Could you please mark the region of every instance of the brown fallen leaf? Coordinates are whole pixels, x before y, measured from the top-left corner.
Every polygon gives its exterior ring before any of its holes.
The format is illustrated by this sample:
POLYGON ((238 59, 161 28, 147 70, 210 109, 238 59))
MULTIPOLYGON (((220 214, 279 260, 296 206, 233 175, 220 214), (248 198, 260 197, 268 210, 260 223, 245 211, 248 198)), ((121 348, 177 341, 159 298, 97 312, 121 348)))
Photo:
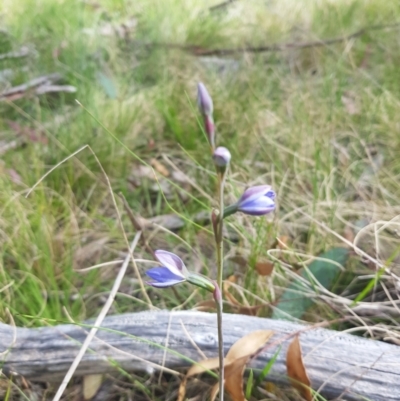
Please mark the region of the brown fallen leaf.
POLYGON ((155 170, 159 173, 166 177, 167 177, 170 175, 169 171, 161 162, 154 158, 152 159, 151 159, 150 163, 155 170))
POLYGON ((261 305, 247 306, 234 306, 233 308, 238 314, 243 315, 253 316, 257 316, 258 311, 266 305, 259 304, 261 305))
POLYGON ((240 266, 240 267, 245 268, 248 266, 248 260, 242 255, 238 254, 228 259, 232 262, 235 263, 240 266))
MULTIPOLYGON (((257 330, 246 335, 234 343, 228 352, 225 359, 225 373, 224 371, 225 388, 233 401, 245 401, 243 389, 243 372, 251 357, 255 356, 265 344, 272 336, 274 332, 270 330, 257 330)), ((178 394, 178 401, 183 401, 186 393, 186 387, 187 379, 192 376, 210 370, 218 368, 219 362, 219 358, 211 358, 200 362, 190 368, 180 386, 178 394)), ((213 388, 211 394, 212 401, 218 393, 218 382, 213 388)))
POLYGON ((255 267, 259 275, 264 276, 270 276, 272 273, 274 268, 274 264, 272 262, 268 261, 259 261, 261 262, 256 262, 255 267))
POLYGON ((81 247, 76 250, 73 256, 73 261, 76 270, 86 266, 83 266, 91 261, 91 260, 96 258, 103 251, 106 244, 109 240, 107 236, 95 239, 91 239, 85 244, 81 247))
POLYGON ((275 248, 282 249, 287 249, 288 247, 289 237, 285 235, 281 236, 276 239, 276 243, 275 248))
POLYGON ((92 375, 87 375, 83 377, 83 396, 84 400, 91 400, 97 393, 100 388, 102 383, 103 375, 101 374, 94 374, 92 375))
POLYGON ((231 274, 223 283, 223 293, 225 297, 230 303, 234 305, 241 306, 241 304, 229 291, 230 286, 231 288, 231 283, 236 283, 236 276, 232 275, 231 274))
POLYGON ((216 308, 215 301, 211 299, 209 300, 205 300, 197 303, 193 308, 194 309, 198 311, 204 311, 206 312, 215 311, 216 308))
POLYGON ((298 334, 293 340, 289 346, 287 352, 286 361, 287 369, 287 373, 290 381, 293 387, 296 388, 307 401, 312 401, 311 383, 304 366, 302 358, 301 346, 298 334))
POLYGON ((252 316, 256 316, 258 311, 265 305, 253 305, 255 306, 245 305, 241 304, 229 290, 231 283, 236 283, 236 277, 233 275, 223 282, 223 293, 225 297, 228 301, 229 306, 231 306, 236 312, 240 314, 252 316))
POLYGON ((347 226, 344 228, 343 237, 351 243, 353 243, 355 238, 355 234, 353 230, 350 226, 347 226))
POLYGON ((245 356, 234 361, 231 365, 227 366, 225 374, 225 389, 229 394, 233 401, 246 401, 245 396, 243 390, 243 374, 247 363, 250 358, 245 356))

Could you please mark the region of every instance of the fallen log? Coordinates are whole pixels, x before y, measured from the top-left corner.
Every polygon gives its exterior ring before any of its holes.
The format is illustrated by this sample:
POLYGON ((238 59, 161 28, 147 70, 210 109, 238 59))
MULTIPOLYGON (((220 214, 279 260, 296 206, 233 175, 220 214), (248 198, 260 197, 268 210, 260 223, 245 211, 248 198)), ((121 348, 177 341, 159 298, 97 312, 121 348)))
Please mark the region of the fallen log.
MULTIPOLYGON (((320 328, 313 328, 285 321, 230 314, 224 314, 224 327, 225 353, 235 341, 251 331, 262 329, 274 330, 275 334, 266 347, 251 364, 253 368, 262 369, 281 345, 281 351, 268 377, 269 382, 287 383, 285 360, 287 347, 295 333, 299 333, 305 365, 313 387, 328 399, 342 397, 347 400, 399 401, 400 397, 400 347, 394 345, 320 328)), ((140 371, 167 368, 174 369, 191 365, 190 360, 198 361, 202 359, 193 343, 208 357, 216 356, 218 346, 215 314, 191 311, 176 312, 160 311, 137 313, 106 317, 97 335, 76 371, 76 376, 116 371, 116 364, 127 371, 140 371)), ((16 328, 0 323, 0 350, 2 357, 2 372, 7 375, 20 375, 32 380, 43 381, 59 381, 67 371, 86 336, 90 322, 85 325, 70 324, 39 328, 16 328)))

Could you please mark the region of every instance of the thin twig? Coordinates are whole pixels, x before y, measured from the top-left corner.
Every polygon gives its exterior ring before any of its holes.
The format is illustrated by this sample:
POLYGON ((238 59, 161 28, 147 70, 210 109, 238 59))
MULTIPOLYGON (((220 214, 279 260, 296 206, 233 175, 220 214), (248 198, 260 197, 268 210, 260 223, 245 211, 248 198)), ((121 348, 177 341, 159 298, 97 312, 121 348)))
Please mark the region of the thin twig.
POLYGON ((232 3, 233 3, 238 0, 228 0, 221 3, 215 5, 209 8, 209 11, 213 12, 214 11, 221 10, 221 9, 226 7, 232 3))
POLYGON ((75 358, 63 380, 56 394, 53 399, 53 401, 59 401, 69 382, 87 350, 91 342, 95 336, 109 310, 111 307, 115 297, 118 291, 130 261, 130 256, 133 252, 141 236, 141 231, 138 231, 133 240, 128 253, 123 263, 116 279, 114 283, 108 298, 94 324, 84 342, 79 352, 75 358))
POLYGON ((359 37, 368 31, 379 30, 390 28, 397 28, 400 26, 400 22, 395 22, 397 23, 376 25, 362 28, 352 33, 353 34, 327 39, 323 39, 312 41, 299 43, 293 42, 260 46, 254 46, 234 48, 224 48, 206 49, 197 45, 189 44, 185 45, 181 44, 156 42, 147 42, 135 41, 135 44, 142 45, 146 47, 161 47, 173 49, 178 49, 189 52, 196 56, 230 55, 240 53, 258 53, 276 51, 282 51, 290 49, 299 49, 324 46, 353 39, 359 37))
POLYGON ((24 46, 19 50, 6 53, 0 54, 0 60, 8 59, 13 58, 19 58, 26 57, 31 54, 35 54, 29 47, 25 46, 24 46))

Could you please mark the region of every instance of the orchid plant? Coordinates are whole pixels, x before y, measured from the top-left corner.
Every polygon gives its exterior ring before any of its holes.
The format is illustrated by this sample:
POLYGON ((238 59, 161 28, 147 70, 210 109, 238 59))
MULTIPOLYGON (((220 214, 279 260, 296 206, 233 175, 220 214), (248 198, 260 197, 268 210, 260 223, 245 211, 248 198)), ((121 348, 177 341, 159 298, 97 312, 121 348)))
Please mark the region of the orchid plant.
POLYGON ((153 280, 146 283, 157 288, 167 288, 185 282, 198 286, 212 293, 217 307, 218 338, 219 348, 219 367, 220 373, 219 388, 220 400, 223 401, 224 395, 224 354, 222 325, 223 303, 221 291, 223 276, 223 223, 224 219, 238 212, 253 216, 260 216, 268 214, 275 210, 275 193, 269 185, 258 185, 246 189, 236 203, 224 207, 224 190, 226 177, 231 159, 231 155, 228 149, 224 147, 216 147, 215 126, 213 116, 213 103, 212 99, 203 83, 198 83, 197 103, 203 119, 204 130, 207 136, 218 179, 218 194, 219 208, 212 210, 211 219, 216 243, 217 265, 217 280, 215 281, 207 277, 189 271, 179 256, 164 250, 155 251, 154 256, 162 266, 151 268, 145 273, 153 280))

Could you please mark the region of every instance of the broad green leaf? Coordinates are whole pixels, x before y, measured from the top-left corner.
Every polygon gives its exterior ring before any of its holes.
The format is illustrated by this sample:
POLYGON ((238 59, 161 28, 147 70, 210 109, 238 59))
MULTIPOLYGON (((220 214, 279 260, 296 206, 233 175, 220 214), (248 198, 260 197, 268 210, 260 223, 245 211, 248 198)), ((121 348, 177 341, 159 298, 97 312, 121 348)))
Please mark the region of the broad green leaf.
MULTIPOLYGON (((342 247, 330 249, 330 250, 320 255, 319 257, 327 260, 314 260, 307 268, 302 270, 300 276, 306 279, 310 284, 309 286, 314 287, 317 292, 318 290, 310 273, 314 276, 317 281, 324 287, 328 289, 332 286, 340 271, 338 264, 343 266, 346 262, 349 254, 349 250, 342 247), (336 264, 329 262, 329 260, 335 262, 336 264)), ((300 319, 303 315, 314 303, 312 299, 306 295, 303 296, 302 293, 309 294, 309 290, 305 286, 300 280, 294 280, 280 298, 272 315, 272 318, 279 319, 291 320, 291 317, 300 319)))
POLYGON ((99 83, 108 97, 111 99, 116 99, 118 94, 117 93, 117 89, 113 80, 101 72, 97 72, 97 79, 99 83))

